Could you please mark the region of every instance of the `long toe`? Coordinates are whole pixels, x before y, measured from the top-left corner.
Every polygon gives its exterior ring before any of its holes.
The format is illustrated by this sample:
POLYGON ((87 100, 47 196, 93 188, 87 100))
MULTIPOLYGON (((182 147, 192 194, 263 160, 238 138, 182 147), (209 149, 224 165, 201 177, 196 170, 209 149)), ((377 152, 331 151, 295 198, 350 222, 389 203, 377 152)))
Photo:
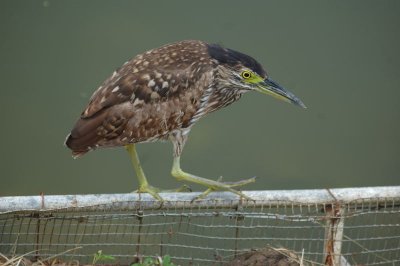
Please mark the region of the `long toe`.
POLYGON ((252 178, 241 180, 233 182, 220 182, 230 187, 236 187, 243 186, 248 184, 253 183, 256 181, 256 177, 252 177, 252 178))

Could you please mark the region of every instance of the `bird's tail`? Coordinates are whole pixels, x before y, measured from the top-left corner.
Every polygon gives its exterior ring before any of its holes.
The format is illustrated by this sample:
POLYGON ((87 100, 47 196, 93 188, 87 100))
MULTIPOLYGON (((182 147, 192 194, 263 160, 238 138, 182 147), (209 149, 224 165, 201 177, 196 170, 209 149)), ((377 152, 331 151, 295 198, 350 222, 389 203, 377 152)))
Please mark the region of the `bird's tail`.
POLYGON ((74 139, 71 135, 71 134, 72 133, 68 134, 64 143, 64 145, 71 149, 72 151, 72 157, 75 159, 81 156, 82 156, 87 153, 87 152, 91 150, 89 148, 80 150, 74 150, 75 145, 74 144, 75 140, 74 139))
POLYGON ((87 118, 80 118, 76 123, 70 134, 66 137, 65 144, 68 148, 72 150, 72 155, 74 158, 78 158, 96 147, 101 137, 98 135, 97 130, 101 125, 107 112, 100 112, 94 116, 87 118))

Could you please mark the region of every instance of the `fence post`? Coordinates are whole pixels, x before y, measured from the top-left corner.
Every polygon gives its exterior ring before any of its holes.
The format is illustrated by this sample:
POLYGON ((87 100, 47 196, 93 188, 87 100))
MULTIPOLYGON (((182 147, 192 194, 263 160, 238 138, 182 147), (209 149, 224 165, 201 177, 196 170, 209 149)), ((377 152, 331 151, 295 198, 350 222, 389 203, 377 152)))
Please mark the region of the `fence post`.
POLYGON ((334 202, 336 203, 325 205, 326 219, 325 236, 324 247, 324 261, 325 265, 334 266, 345 266, 341 265, 342 259, 341 252, 343 235, 344 225, 344 217, 345 209, 338 202, 334 202))

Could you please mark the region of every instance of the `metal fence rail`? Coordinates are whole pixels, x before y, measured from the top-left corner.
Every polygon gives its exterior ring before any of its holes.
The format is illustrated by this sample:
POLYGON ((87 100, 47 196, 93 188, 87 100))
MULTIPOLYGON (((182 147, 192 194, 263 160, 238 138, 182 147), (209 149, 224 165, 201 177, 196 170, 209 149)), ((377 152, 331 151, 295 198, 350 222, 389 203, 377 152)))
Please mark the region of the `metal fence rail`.
POLYGON ((143 257, 169 254, 177 265, 228 265, 235 257, 251 250, 262 249, 266 247, 283 248, 302 256, 305 263, 311 262, 316 265, 400 265, 400 187, 345 188, 341 189, 277 191, 249 191, 243 192, 255 201, 243 201, 231 193, 220 192, 210 194, 205 200, 191 201, 199 193, 165 193, 160 195, 166 200, 163 204, 144 194, 81 195, 53 196, 0 197, 0 253, 11 257, 31 252, 26 257, 33 259, 44 259, 55 256, 64 261, 78 260, 83 263, 91 262, 94 254, 100 250, 105 254, 113 256, 115 260, 107 263, 122 264, 130 264, 138 255, 143 257))

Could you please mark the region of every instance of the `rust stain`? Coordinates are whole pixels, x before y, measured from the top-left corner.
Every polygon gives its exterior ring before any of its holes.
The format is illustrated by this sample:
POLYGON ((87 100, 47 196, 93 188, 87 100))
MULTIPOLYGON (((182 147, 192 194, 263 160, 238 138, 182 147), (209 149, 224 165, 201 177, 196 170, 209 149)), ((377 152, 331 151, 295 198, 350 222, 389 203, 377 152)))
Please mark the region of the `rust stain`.
POLYGON ((337 201, 332 204, 327 204, 325 208, 326 214, 326 220, 331 222, 327 225, 329 225, 329 234, 327 235, 328 239, 327 240, 325 249, 327 254, 324 263, 326 265, 333 266, 334 264, 334 256, 335 252, 334 248, 335 226, 339 221, 340 219, 340 203, 337 201))

